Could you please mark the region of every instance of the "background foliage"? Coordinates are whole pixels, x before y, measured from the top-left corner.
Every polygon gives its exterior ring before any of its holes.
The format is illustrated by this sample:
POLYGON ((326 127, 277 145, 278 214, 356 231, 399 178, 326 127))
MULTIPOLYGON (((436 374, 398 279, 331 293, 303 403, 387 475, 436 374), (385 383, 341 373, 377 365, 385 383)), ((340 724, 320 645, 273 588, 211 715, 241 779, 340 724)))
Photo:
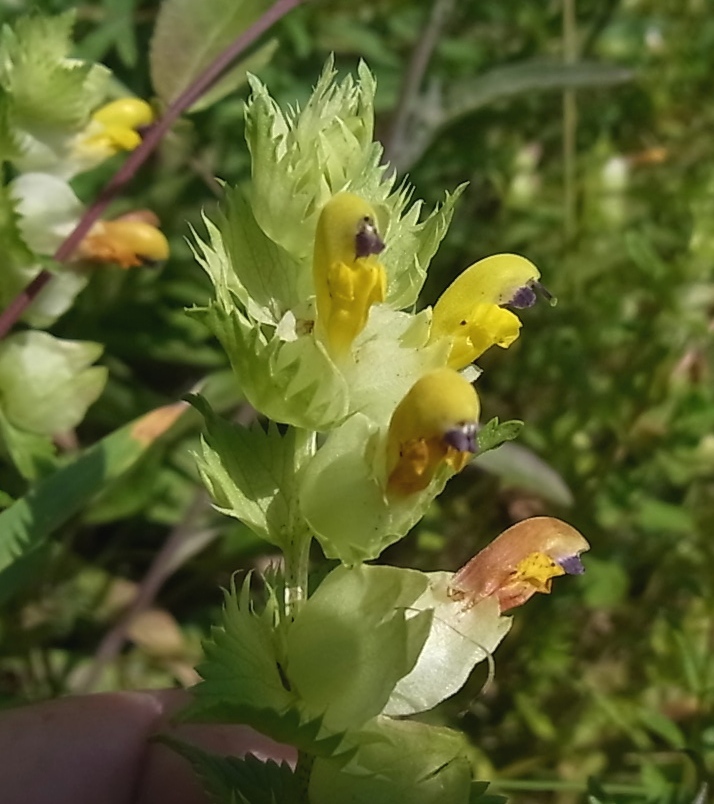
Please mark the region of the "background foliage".
MULTIPOLYGON (((714 108, 708 103, 714 66, 714 23, 707 0, 590 0, 520 4, 436 2, 446 14, 416 104, 418 115, 405 129, 399 106, 415 52, 435 28, 431 8, 417 0, 331 0, 300 8, 273 31, 279 46, 259 74, 282 104, 305 100, 329 52, 346 71, 364 57, 378 78, 378 131, 392 158, 430 204, 464 180, 471 182, 432 269, 422 302, 430 303, 463 267, 494 251, 522 252, 538 265, 559 306, 541 305, 526 314, 524 335, 508 353, 488 353, 480 386, 486 416, 526 420, 520 443, 487 473, 475 466, 456 479, 414 535, 389 551, 387 560, 407 567, 456 569, 512 520, 534 512, 563 516, 590 538, 586 575, 516 612, 514 630, 496 655, 496 678, 484 688, 479 674, 434 716, 468 731, 479 753, 480 775, 519 802, 552 801, 599 801, 693 802, 714 768, 714 546, 714 392, 712 388, 714 157, 714 108)), ((160 441, 142 453, 80 512, 69 510, 61 530, 1 576, 0 694, 7 703, 71 691, 192 683, 202 635, 218 616, 221 586, 239 568, 267 565, 270 559, 246 528, 212 513, 189 452, 198 444, 198 416, 187 411, 160 441)), ((181 122, 132 186, 131 205, 155 209, 172 244, 172 259, 160 270, 98 272, 72 309, 51 330, 57 336, 106 343, 107 388, 82 425, 59 442, 60 463, 157 405, 173 402, 200 382, 215 408, 247 417, 220 348, 183 308, 206 301, 210 288, 184 241, 191 224, 201 229, 201 209, 212 213, 222 192, 214 176, 233 184, 246 180, 249 161, 242 137, 244 89, 181 122)), ((104 61, 133 93, 148 95, 148 44, 157 7, 154 2, 106 0, 78 5, 77 55, 104 61)), ((0 461, 0 505, 24 493, 25 483, 6 460, 0 461)), ((73 183, 83 200, 90 199, 116 166, 115 161, 73 183)), ((0 5, 7 22, 29 9, 20 0, 0 5)), ((62 0, 44 0, 32 6, 51 13, 70 7, 62 0)))

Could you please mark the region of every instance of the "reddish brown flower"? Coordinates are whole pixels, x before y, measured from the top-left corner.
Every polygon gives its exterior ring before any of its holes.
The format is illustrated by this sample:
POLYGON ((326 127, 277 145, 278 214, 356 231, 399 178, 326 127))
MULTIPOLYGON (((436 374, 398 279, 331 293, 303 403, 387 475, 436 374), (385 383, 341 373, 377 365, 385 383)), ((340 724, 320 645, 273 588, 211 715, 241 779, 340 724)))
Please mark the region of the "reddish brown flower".
POLYGON ((566 523, 551 517, 534 517, 517 523, 502 533, 453 576, 448 593, 453 599, 463 600, 468 608, 488 597, 496 597, 502 612, 521 605, 537 592, 550 593, 553 578, 565 574, 579 574, 585 571, 579 557, 590 545, 579 532, 566 523))

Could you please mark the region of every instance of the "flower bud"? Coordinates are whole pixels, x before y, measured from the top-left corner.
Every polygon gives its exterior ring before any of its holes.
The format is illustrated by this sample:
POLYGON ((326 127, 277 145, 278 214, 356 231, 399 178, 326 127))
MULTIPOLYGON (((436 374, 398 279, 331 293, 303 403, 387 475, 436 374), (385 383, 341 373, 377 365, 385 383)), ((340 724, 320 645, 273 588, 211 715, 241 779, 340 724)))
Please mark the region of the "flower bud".
POLYGON ((461 375, 449 368, 441 368, 428 373, 415 383, 396 408, 390 421, 387 445, 388 492, 392 494, 410 494, 426 488, 440 467, 448 466, 455 472, 460 472, 476 451, 476 433, 480 404, 476 391, 461 375))

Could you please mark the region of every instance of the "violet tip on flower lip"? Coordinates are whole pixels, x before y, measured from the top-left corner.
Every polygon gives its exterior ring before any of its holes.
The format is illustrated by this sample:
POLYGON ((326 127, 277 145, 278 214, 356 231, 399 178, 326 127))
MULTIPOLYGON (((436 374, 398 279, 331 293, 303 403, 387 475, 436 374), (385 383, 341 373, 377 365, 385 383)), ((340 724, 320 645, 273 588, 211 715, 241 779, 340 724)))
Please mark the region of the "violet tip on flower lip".
POLYGON ((385 244, 378 232, 373 219, 369 216, 365 216, 362 221, 355 236, 355 255, 357 259, 380 254, 385 248, 385 244))

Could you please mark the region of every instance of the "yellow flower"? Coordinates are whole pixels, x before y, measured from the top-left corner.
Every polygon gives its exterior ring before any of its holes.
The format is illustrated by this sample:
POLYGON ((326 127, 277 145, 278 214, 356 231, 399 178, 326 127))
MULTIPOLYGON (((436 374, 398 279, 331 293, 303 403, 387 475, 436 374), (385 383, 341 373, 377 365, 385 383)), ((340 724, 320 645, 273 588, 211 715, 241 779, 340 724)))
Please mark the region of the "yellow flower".
POLYGON ((75 152, 96 157, 106 158, 120 151, 132 151, 141 143, 141 137, 138 130, 152 123, 154 118, 152 110, 148 103, 140 99, 127 97, 108 103, 93 113, 89 124, 79 136, 75 144, 75 152))
POLYGON ((111 221, 100 221, 95 224, 79 246, 75 254, 75 258, 100 263, 116 263, 123 268, 127 268, 166 261, 169 255, 169 245, 164 235, 158 228, 158 218, 147 209, 127 214, 111 221))
POLYGON ((475 390, 461 375, 449 368, 441 368, 426 374, 415 383, 396 408, 390 421, 387 444, 387 492, 399 495, 410 494, 426 488, 440 467, 448 466, 455 472, 461 471, 476 450, 476 431, 480 408, 480 402, 475 390))
POLYGON ((489 596, 496 599, 502 612, 521 605, 537 592, 550 593, 553 578, 566 574, 581 574, 584 569, 579 557, 590 545, 578 531, 566 523, 551 517, 534 517, 518 523, 506 530, 455 574, 450 585, 449 594, 453 599, 464 600, 468 609, 489 596))
POLYGON ((339 359, 348 354, 353 341, 366 325, 370 307, 384 300, 386 291, 385 270, 375 257, 385 248, 377 229, 375 212, 367 202, 355 195, 344 192, 336 195, 325 205, 318 220, 314 249, 313 272, 316 296, 316 323, 317 333, 333 356, 339 359))
POLYGON ((431 340, 450 338, 452 343, 448 364, 451 368, 460 369, 470 364, 494 344, 506 349, 517 339, 521 325, 519 318, 504 306, 519 308, 532 306, 536 298, 534 288, 540 275, 535 266, 525 258, 512 254, 499 254, 484 259, 470 266, 447 288, 434 307, 432 323, 431 340))

